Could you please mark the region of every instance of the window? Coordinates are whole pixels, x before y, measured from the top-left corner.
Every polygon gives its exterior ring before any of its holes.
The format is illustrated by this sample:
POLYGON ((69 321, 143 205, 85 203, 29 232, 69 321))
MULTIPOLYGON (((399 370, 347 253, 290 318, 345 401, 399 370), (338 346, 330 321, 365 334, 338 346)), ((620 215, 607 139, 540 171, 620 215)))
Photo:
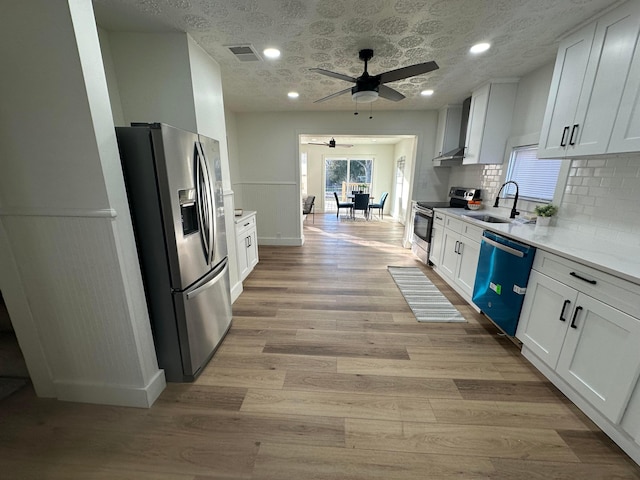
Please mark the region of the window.
MULTIPOLYGON (((515 181, 519 188, 519 198, 536 202, 552 202, 562 165, 562 159, 537 159, 538 146, 530 146, 514 147, 510 158, 505 181, 515 181)), ((505 197, 513 197, 515 193, 515 186, 507 185, 504 189, 506 193, 505 197)))

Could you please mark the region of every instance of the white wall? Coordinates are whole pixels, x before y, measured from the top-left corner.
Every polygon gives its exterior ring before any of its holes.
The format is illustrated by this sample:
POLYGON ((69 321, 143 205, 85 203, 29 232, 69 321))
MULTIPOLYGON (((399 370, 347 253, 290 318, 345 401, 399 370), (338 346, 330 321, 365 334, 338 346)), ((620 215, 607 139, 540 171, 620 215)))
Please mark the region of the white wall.
POLYGON ((301 203, 299 167, 298 134, 313 132, 318 135, 368 135, 405 134, 417 136, 416 158, 419 163, 416 169, 419 174, 412 197, 421 196, 433 198, 441 195, 440 174, 436 173, 431 165, 435 143, 435 134, 437 119, 437 111, 374 112, 374 118, 355 117, 351 112, 316 112, 236 113, 236 120, 238 138, 239 178, 233 180, 233 188, 236 193, 236 204, 241 208, 258 211, 257 226, 259 241, 263 244, 283 244, 298 245, 301 241, 300 207, 301 203))
POLYGON ((0 57, 9 74, 0 77, 0 89, 12 94, 5 96, 0 114, 0 222, 0 265, 0 284, 37 394, 67 400, 149 407, 165 386, 163 373, 157 366, 143 290, 118 154, 105 76, 90 0, 38 1, 4 3, 0 29, 0 57))
POLYGON ((108 32, 108 47, 103 43, 103 51, 109 48, 121 103, 124 125, 128 125, 132 122, 163 122, 195 133, 197 129, 189 52, 189 43, 186 33, 148 33, 108 32))

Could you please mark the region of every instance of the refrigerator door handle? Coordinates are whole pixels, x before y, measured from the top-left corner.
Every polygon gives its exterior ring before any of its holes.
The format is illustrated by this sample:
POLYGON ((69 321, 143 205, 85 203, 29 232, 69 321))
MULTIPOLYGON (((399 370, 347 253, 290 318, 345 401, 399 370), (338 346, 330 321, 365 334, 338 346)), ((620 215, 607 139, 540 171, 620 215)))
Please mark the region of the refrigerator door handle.
POLYGON ((214 284, 222 277, 224 276, 229 267, 227 258, 226 260, 225 258, 224 263, 219 269, 217 274, 210 280, 191 291, 186 293, 186 298, 190 299, 196 296, 209 288, 214 284))
POLYGON ((205 191, 203 194, 206 200, 208 207, 208 214, 207 225, 209 243, 208 241, 208 253, 207 262, 210 263, 213 261, 214 252, 215 230, 215 218, 213 193, 213 186, 203 147, 201 142, 195 142, 199 153, 199 157, 202 167, 202 173, 205 184, 205 191))
POLYGON ((206 213, 202 210, 206 207, 203 202, 203 194, 202 189, 203 185, 202 178, 202 162, 201 162, 199 150, 196 143, 195 152, 195 173, 196 195, 198 222, 200 230, 200 238, 201 236, 203 250, 208 264, 210 255, 208 247, 209 247, 209 241, 206 228, 204 214, 206 213))
POLYGON ((505 252, 520 258, 524 258, 524 253, 516 249, 507 246, 486 237, 483 237, 482 241, 483 241, 505 252))
POLYGON ((195 145, 197 160, 197 184, 199 188, 198 197, 201 207, 199 211, 201 214, 201 232, 203 240, 205 244, 205 251, 207 264, 211 264, 213 252, 212 209, 211 188, 210 178, 201 143, 197 141, 195 145))

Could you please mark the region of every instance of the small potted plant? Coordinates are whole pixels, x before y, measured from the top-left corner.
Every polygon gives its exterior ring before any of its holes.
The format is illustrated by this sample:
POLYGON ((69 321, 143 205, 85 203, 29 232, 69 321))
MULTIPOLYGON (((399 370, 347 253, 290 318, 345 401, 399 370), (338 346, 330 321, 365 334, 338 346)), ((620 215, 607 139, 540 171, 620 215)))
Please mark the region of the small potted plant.
POLYGON ((552 204, 547 204, 545 205, 537 205, 534 210, 534 212, 537 216, 536 225, 547 226, 550 224, 551 218, 553 216, 558 212, 558 207, 552 204))

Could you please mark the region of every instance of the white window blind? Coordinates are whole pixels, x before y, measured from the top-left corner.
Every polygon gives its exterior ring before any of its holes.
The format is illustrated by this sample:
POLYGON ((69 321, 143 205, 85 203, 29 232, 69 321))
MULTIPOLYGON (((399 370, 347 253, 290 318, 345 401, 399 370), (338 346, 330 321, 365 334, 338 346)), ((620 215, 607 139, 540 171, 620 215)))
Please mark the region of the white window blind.
MULTIPOLYGON (((506 181, 514 181, 518 184, 519 190, 519 197, 527 200, 548 202, 552 202, 561 166, 561 160, 557 159, 537 159, 537 146, 527 146, 525 147, 517 147, 513 149, 508 168, 506 181)), ((515 187, 509 184, 505 189, 508 197, 512 197, 515 193, 515 187)))

